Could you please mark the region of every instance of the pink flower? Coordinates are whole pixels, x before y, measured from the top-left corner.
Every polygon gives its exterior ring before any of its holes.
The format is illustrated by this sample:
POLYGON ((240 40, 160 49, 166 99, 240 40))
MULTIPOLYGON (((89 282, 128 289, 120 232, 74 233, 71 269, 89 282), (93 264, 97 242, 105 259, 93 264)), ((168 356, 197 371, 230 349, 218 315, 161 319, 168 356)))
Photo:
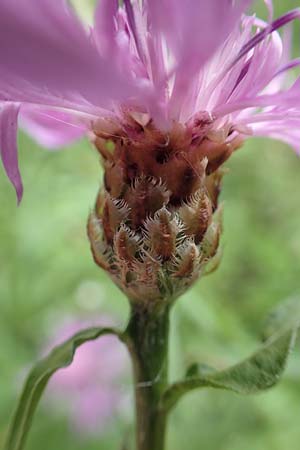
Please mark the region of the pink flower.
POLYGON ((244 14, 251 0, 124 0, 122 7, 117 0, 99 0, 95 13, 94 27, 87 31, 65 0, 0 0, 0 145, 2 161, 8 176, 16 188, 19 201, 22 195, 22 184, 18 166, 16 135, 18 115, 22 123, 42 144, 53 147, 60 146, 86 133, 92 138, 95 130, 102 126, 101 118, 113 117, 121 122, 129 113, 143 125, 153 119, 156 126, 165 132, 176 122, 192 130, 193 138, 229 143, 240 136, 243 140, 247 135, 261 135, 283 140, 299 151, 300 133, 300 79, 290 86, 286 85, 285 74, 300 63, 299 59, 289 60, 287 43, 281 39, 277 30, 300 16, 300 10, 296 9, 273 21, 272 0, 265 0, 269 10, 269 23, 244 14))
MULTIPOLYGON (((48 390, 48 402, 53 403, 55 410, 60 409, 69 416, 72 426, 81 433, 90 433, 102 431, 124 412, 122 410, 127 399, 124 378, 130 373, 129 360, 126 349, 114 336, 107 335, 97 340, 85 344, 77 349, 73 362, 69 367, 60 370, 50 379, 48 390)), ((86 322, 75 318, 71 318, 60 325, 56 331, 55 342, 51 342, 49 349, 67 339, 78 331, 91 325, 90 321, 86 322)), ((106 319, 104 325, 111 325, 112 320, 106 319)))

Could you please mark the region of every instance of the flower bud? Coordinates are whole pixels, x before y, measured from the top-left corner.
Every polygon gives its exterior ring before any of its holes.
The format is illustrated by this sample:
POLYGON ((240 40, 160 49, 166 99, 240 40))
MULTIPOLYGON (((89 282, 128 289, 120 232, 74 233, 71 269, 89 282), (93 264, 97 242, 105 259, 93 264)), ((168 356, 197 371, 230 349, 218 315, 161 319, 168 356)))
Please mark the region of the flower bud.
MULTIPOLYGON (((185 291, 201 274, 205 273, 205 266, 213 266, 217 257, 221 232, 221 209, 217 207, 221 180, 224 172, 217 162, 226 159, 228 151, 234 151, 214 136, 214 140, 210 140, 201 134, 201 120, 191 122, 185 126, 177 124, 167 133, 160 132, 150 120, 139 120, 134 115, 124 114, 124 121, 118 125, 109 121, 104 125, 113 129, 113 133, 108 136, 95 128, 95 144, 101 155, 105 173, 104 180, 104 191, 99 192, 94 210, 89 219, 88 232, 94 257, 97 264, 108 272, 114 281, 132 302, 145 302, 154 306, 157 302, 166 301, 171 302, 185 291)), ((204 125, 209 128, 208 117, 204 125)))

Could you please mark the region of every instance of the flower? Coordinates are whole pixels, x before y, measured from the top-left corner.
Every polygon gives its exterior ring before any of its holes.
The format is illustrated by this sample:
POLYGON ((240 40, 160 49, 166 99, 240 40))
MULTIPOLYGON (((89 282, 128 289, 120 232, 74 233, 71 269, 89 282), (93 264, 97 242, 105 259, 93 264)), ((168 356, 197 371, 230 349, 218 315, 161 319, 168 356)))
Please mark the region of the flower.
MULTIPOLYGON (((79 432, 84 434, 97 433, 106 429, 116 417, 122 416, 127 399, 124 378, 129 372, 129 362, 126 351, 115 337, 107 335, 98 340, 89 342, 77 349, 72 364, 68 367, 57 371, 50 380, 48 390, 48 404, 53 402, 55 414, 59 404, 61 411, 68 415, 71 425, 79 432)), ((55 342, 51 341, 50 349, 55 344, 59 344, 80 330, 91 325, 91 320, 87 321, 74 317, 70 317, 55 327, 55 342)), ((101 323, 111 324, 112 319, 106 317, 101 323)))
MULTIPOLYGON (((131 111, 138 121, 153 120, 158 128, 167 132, 175 121, 191 130, 194 139, 230 144, 237 136, 244 138, 250 134, 271 136, 285 141, 299 150, 299 81, 284 90, 278 81, 286 71, 299 64, 299 60, 289 60, 281 39, 276 30, 300 16, 297 8, 272 22, 272 0, 266 1, 270 12, 270 22, 266 23, 252 16, 242 16, 250 0, 189 0, 185 2, 174 0, 125 0, 120 8, 118 0, 98 0, 94 25, 89 31, 85 29, 66 0, 0 0, 0 144, 2 161, 8 176, 16 188, 18 199, 22 197, 22 183, 18 167, 16 137, 18 115, 22 123, 45 145, 58 146, 87 132, 94 133, 99 127, 99 118, 115 117, 123 123, 125 111, 131 111)), ((214 152, 209 148, 204 151, 210 160, 214 152)))
POLYGON ((186 290, 211 264, 214 268, 219 260, 218 250, 221 226, 218 202, 223 163, 251 135, 268 136, 285 141, 299 151, 300 133, 300 77, 290 86, 286 75, 290 69, 300 65, 300 59, 289 59, 289 37, 281 38, 277 30, 300 16, 300 9, 295 9, 274 20, 272 0, 265 0, 269 13, 269 22, 244 14, 251 0, 123 0, 121 7, 118 0, 99 0, 96 8, 94 25, 86 31, 66 0, 0 0, 0 146, 3 165, 21 200, 22 184, 17 161, 17 120, 43 143, 54 147, 73 140, 86 132, 100 154, 105 170, 104 187, 99 193, 88 223, 88 231, 94 258, 97 264, 109 272, 113 279, 132 301, 173 299, 186 290))

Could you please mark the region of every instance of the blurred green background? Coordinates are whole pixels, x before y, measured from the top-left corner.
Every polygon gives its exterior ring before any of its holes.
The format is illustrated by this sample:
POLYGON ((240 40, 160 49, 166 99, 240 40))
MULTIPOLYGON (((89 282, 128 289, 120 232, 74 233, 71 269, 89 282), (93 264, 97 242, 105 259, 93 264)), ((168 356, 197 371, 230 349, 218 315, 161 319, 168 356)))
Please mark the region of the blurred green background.
MULTIPOLYGON (((128 313, 126 300, 104 273, 95 266, 91 257, 85 230, 87 216, 92 205, 102 176, 96 153, 85 140, 62 152, 49 152, 39 148, 29 137, 20 134, 20 161, 25 187, 25 195, 21 206, 17 209, 13 190, 0 167, 0 438, 0 448, 19 391, 21 375, 36 359, 53 323, 65 316, 93 314, 94 318, 111 312, 124 324, 128 313)), ((224 366, 246 356, 255 349, 263 320, 270 309, 279 302, 300 292, 300 159, 286 145, 262 139, 252 139, 226 164, 230 170, 224 181, 223 197, 225 201, 224 256, 219 270, 201 281, 179 301, 173 311, 172 324, 171 374, 173 379, 180 377, 188 363, 195 360, 218 366, 224 366)), ((167 450, 180 450, 188 446, 189 450, 207 449, 212 450, 298 450, 300 439, 299 415, 300 407, 300 350, 298 346, 291 359, 283 380, 277 387, 262 395, 247 397, 211 390, 194 392, 181 401, 171 417, 167 450)), ((81 440, 70 428, 66 418, 49 410, 44 400, 40 407, 27 446, 28 450, 94 449, 119 450, 124 435, 128 435, 128 424, 118 422, 111 425, 97 439, 93 435, 81 440)), ((274 1, 276 15, 299 5, 298 1, 274 1)), ((260 0, 257 10, 265 18, 265 9, 260 0)), ((88 2, 76 1, 80 7, 88 2)), ((295 41, 299 41, 298 27, 295 41)))

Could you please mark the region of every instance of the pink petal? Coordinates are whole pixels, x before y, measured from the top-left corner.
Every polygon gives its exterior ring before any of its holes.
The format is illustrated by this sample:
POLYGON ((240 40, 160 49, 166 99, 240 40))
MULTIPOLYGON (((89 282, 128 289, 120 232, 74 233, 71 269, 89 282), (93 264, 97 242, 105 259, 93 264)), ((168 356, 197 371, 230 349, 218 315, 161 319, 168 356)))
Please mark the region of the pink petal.
POLYGON ((21 126, 42 146, 55 149, 70 144, 84 135, 87 129, 87 125, 79 122, 77 118, 64 111, 54 111, 43 108, 31 107, 21 107, 21 126))
POLYGON ((273 1, 271 0, 264 0, 267 7, 268 9, 269 15, 268 19, 270 23, 271 22, 273 18, 274 9, 273 5, 273 1))
POLYGON ((23 192, 23 187, 18 165, 17 138, 17 124, 19 109, 19 105, 12 103, 5 103, 0 106, 0 154, 5 171, 8 177, 14 186, 16 191, 18 202, 18 204, 21 200, 23 192))
POLYGON ((275 73, 274 77, 278 76, 285 73, 286 71, 290 71, 289 70, 299 66, 300 64, 300 58, 296 58, 290 61, 286 64, 278 69, 279 70, 275 73))
POLYGON ((292 10, 276 19, 258 33, 244 45, 237 56, 233 61, 231 65, 235 65, 237 61, 238 61, 251 50, 257 46, 261 42, 270 34, 279 29, 293 21, 300 18, 300 8, 296 8, 292 10))
MULTIPOLYGON (((146 5, 141 2, 134 0, 124 0, 124 9, 119 9, 122 13, 123 19, 126 24, 127 34, 130 42, 129 49, 126 53, 126 60, 130 62, 130 68, 141 83, 149 83, 153 86, 155 95, 149 101, 145 98, 140 106, 144 107, 154 118, 161 122, 163 113, 162 108, 166 100, 167 94, 167 82, 165 60, 163 53, 163 42, 162 35, 153 32, 146 5)), ((124 60, 124 47, 122 47, 123 58, 124 60)), ((125 67, 123 62, 122 67, 125 67)))
POLYGON ((269 122, 255 124, 251 127, 254 135, 266 137, 278 140, 286 143, 293 148, 299 155, 300 151, 300 118, 296 119, 290 119, 278 121, 272 120, 269 122))
POLYGON ((224 40, 240 17, 243 10, 247 7, 250 2, 246 0, 239 0, 234 7, 231 1, 227 0, 188 0, 184 1, 186 2, 174 0, 148 0, 148 7, 152 18, 154 27, 165 34, 168 40, 168 44, 182 62, 189 60, 198 67, 203 64, 212 55, 215 50, 224 40))
POLYGON ((137 32, 135 16, 133 6, 132 8, 131 0, 124 0, 124 3, 127 16, 128 24, 131 30, 135 43, 137 51, 137 52, 141 60, 144 61, 145 57, 142 50, 139 37, 137 32))
POLYGON ((41 104, 44 96, 52 96, 56 106, 64 106, 64 101, 75 101, 79 104, 90 103, 97 106, 106 107, 110 106, 112 99, 124 98, 134 91, 115 69, 112 64, 100 57, 96 47, 69 5, 65 0, 0 0, 0 93, 2 100, 17 101, 22 97, 22 101, 29 101, 32 97, 41 104))
POLYGON ((280 63, 275 72, 271 81, 263 92, 270 94, 277 92, 286 87, 290 84, 290 77, 289 70, 294 68, 300 65, 300 57, 293 60, 291 59, 292 51, 292 25, 287 25, 283 31, 282 42, 282 57, 280 63))
POLYGON ((267 95, 262 95, 252 96, 246 97, 235 102, 229 102, 216 108, 213 112, 214 117, 219 118, 224 116, 233 112, 241 111, 248 108, 256 108, 273 106, 276 107, 278 106, 286 108, 299 108, 300 102, 300 76, 293 85, 292 87, 284 91, 280 91, 276 93, 267 95))
POLYGON ((175 83, 173 91, 171 107, 175 117, 190 85, 192 79, 197 72, 213 54, 218 47, 227 37, 244 10, 250 2, 247 0, 241 0, 233 6, 231 1, 227 0, 188 0, 184 1, 170 0, 148 0, 147 4, 149 9, 151 19, 153 23, 154 30, 164 34, 168 45, 173 53, 176 66, 175 77, 175 83))
POLYGON ((116 29, 115 22, 118 9, 118 0, 99 0, 96 8, 95 15, 93 34, 97 45, 101 55, 109 55, 109 51, 113 51, 116 35, 116 29))
POLYGON ((282 43, 278 33, 273 33, 271 37, 262 42, 259 46, 255 47, 252 57, 247 61, 248 67, 244 77, 238 83, 230 97, 230 101, 236 100, 252 96, 262 91, 272 79, 280 63, 282 56, 282 43))
POLYGON ((225 68, 233 56, 237 54, 242 46, 248 41, 252 34, 253 27, 255 22, 255 18, 245 16, 241 22, 235 26, 227 40, 220 47, 211 59, 206 63, 205 68, 201 70, 202 78, 200 88, 197 95, 197 101, 193 110, 211 110, 215 108, 217 104, 227 103, 229 97, 246 74, 250 64, 245 57, 241 60, 229 71, 225 68))

